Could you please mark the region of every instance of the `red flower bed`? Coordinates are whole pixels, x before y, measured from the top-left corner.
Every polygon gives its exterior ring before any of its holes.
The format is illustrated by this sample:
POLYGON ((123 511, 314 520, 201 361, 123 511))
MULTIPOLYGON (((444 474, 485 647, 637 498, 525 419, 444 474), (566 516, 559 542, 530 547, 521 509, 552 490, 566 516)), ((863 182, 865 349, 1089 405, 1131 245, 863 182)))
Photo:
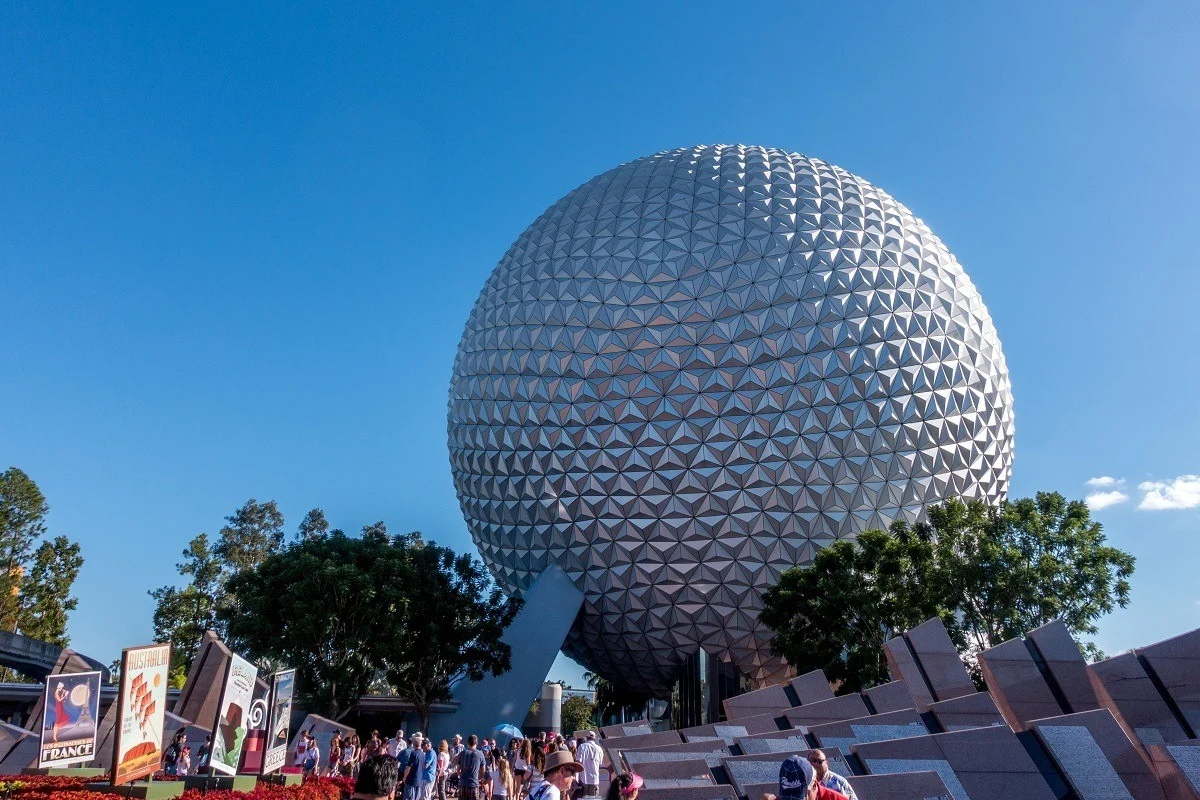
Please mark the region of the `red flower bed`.
MULTIPOLYGON (((203 793, 198 789, 186 790, 182 796, 183 800, 344 800, 352 794, 354 782, 347 778, 322 778, 308 781, 299 786, 286 787, 262 782, 251 792, 238 792, 223 790, 213 790, 203 793)), ((86 790, 83 785, 96 779, 56 776, 15 776, 12 780, 0 781, 0 798, 6 794, 12 800, 100 800, 105 796, 86 790)))

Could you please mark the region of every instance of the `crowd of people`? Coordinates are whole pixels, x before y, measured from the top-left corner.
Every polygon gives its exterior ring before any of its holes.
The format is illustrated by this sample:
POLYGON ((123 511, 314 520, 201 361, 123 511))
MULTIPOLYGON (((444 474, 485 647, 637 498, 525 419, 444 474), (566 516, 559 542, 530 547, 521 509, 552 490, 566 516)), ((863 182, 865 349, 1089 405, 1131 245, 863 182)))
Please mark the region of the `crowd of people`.
POLYGON ((374 730, 368 740, 360 746, 355 735, 346 740, 336 734, 323 761, 312 732, 303 733, 293 756, 306 775, 342 775, 356 777, 355 797, 365 800, 512 800, 576 800, 600 797, 601 771, 608 771, 609 785, 606 800, 636 800, 643 780, 632 774, 616 775, 592 731, 579 740, 543 734, 531 739, 513 738, 504 746, 492 738, 481 739, 472 733, 464 742, 459 734, 436 745, 419 732, 406 737, 403 730, 390 739, 383 739, 374 730))
MULTIPOLYGON (((644 781, 631 771, 618 775, 592 731, 579 739, 543 734, 531 739, 512 738, 502 747, 494 737, 481 739, 472 733, 464 743, 460 735, 435 743, 418 731, 407 737, 402 729, 389 739, 372 730, 364 743, 357 734, 346 736, 335 733, 325 754, 311 731, 302 732, 292 754, 293 764, 307 777, 343 776, 357 779, 355 797, 364 800, 581 800, 600 797, 601 773, 606 772, 609 784, 605 800, 636 800, 644 781)), ((780 770, 780 795, 765 794, 761 800, 857 800, 848 779, 830 770, 824 752, 815 749, 804 756, 786 757, 780 770)), ((164 752, 164 772, 173 775, 192 775, 192 755, 181 730, 164 752)), ((207 737, 195 765, 196 772, 207 768, 212 738, 207 737)))

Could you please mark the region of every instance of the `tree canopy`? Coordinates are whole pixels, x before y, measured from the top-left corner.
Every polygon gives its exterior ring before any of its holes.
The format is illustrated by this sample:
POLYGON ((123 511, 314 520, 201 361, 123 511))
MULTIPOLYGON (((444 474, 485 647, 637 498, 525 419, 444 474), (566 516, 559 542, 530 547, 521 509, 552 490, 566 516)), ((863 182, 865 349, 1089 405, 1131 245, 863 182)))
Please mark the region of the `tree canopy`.
POLYGON ((449 699, 449 687, 455 679, 479 680, 485 673, 499 674, 509 668, 511 653, 500 637, 519 607, 519 601, 503 599, 477 561, 422 539, 420 534, 389 535, 382 522, 365 527, 360 537, 351 537, 338 530, 307 533, 283 549, 231 577, 226 585, 237 604, 217 610, 231 646, 259 658, 297 667, 299 689, 308 707, 339 719, 381 677, 400 695, 415 705, 426 727, 430 705, 449 699))
POLYGON ((83 562, 80 546, 61 534, 47 540, 46 517, 50 509, 45 497, 33 479, 17 467, 11 467, 0 474, 0 622, 6 630, 13 630, 40 640, 63 646, 68 644, 67 628, 69 613, 77 607, 77 599, 70 594, 83 562))
MULTIPOLYGON (((1094 635, 1098 617, 1128 603, 1134 557, 1107 544, 1100 524, 1092 520, 1085 503, 1066 500, 1060 493, 1043 493, 990 508, 979 501, 950 500, 927 508, 927 521, 912 525, 897 522, 887 531, 864 531, 855 542, 838 542, 818 552, 810 567, 786 570, 775 587, 765 592, 760 620, 775 632, 771 650, 801 672, 819 668, 847 690, 859 690, 888 680, 883 642, 931 617, 940 615, 961 652, 968 655, 1012 638, 1055 619, 1062 619, 1074 635, 1094 635)), ((1099 653, 1089 642, 1084 649, 1093 656, 1099 653)))
POLYGON ((562 732, 566 737, 577 731, 587 730, 593 728, 593 716, 596 708, 594 703, 582 695, 568 695, 563 701, 561 708, 561 720, 562 732))
POLYGON ((237 601, 227 588, 231 577, 254 567, 283 546, 284 517, 273 500, 261 503, 251 498, 226 519, 226 525, 221 528, 215 542, 210 543, 207 532, 194 537, 183 552, 183 561, 175 565, 181 576, 189 580, 184 586, 164 586, 149 592, 156 602, 153 620, 155 635, 161 641, 172 641, 172 683, 181 685, 194 659, 205 631, 213 627, 223 637, 226 632, 223 620, 217 613, 222 608, 231 611, 237 606, 237 601))

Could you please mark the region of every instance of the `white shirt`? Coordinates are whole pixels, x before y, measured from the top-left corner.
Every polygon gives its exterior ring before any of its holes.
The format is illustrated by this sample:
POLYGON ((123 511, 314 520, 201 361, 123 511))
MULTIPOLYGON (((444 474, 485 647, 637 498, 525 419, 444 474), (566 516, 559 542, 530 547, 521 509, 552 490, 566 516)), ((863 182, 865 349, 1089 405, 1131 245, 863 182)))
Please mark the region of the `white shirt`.
POLYGON ((579 746, 576 759, 583 767, 581 775, 581 783, 591 786, 598 786, 600 782, 600 770, 604 757, 602 748, 591 739, 579 746))
POLYGON ((548 782, 544 782, 539 788, 531 792, 528 800, 561 800, 561 794, 559 788, 548 782))

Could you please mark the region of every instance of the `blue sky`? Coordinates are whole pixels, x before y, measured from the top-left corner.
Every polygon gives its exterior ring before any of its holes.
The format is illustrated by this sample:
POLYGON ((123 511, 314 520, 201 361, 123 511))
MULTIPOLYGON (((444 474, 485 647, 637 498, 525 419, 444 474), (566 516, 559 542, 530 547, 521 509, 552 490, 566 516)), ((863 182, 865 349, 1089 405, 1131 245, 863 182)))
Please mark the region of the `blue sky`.
MULTIPOLYGON (((18 465, 38 481, 52 503, 51 529, 81 541, 86 557, 70 632, 77 648, 104 659, 151 638, 149 589, 172 581, 180 549, 250 497, 278 500, 292 529, 313 505, 348 531, 379 519, 463 550, 472 547, 453 494, 445 443, 446 396, 453 355, 469 310, 489 271, 526 224, 567 191, 616 164, 667 148, 720 141, 770 145, 829 160, 881 186, 920 215, 957 255, 990 306, 1012 373, 1017 431, 1013 495, 1053 488, 1073 496, 1118 491, 1128 498, 1096 512, 1113 542, 1138 556, 1132 606, 1103 620, 1098 644, 1112 652, 1200 626, 1200 487, 1183 477, 1200 473, 1197 222, 1200 217, 1200 4, 1135 2, 976 4, 693 4, 382 4, 338 10, 292 3, 8 6, 0 15, 0 465, 18 465)), ((579 684, 580 670, 560 659, 551 675, 579 684)))

